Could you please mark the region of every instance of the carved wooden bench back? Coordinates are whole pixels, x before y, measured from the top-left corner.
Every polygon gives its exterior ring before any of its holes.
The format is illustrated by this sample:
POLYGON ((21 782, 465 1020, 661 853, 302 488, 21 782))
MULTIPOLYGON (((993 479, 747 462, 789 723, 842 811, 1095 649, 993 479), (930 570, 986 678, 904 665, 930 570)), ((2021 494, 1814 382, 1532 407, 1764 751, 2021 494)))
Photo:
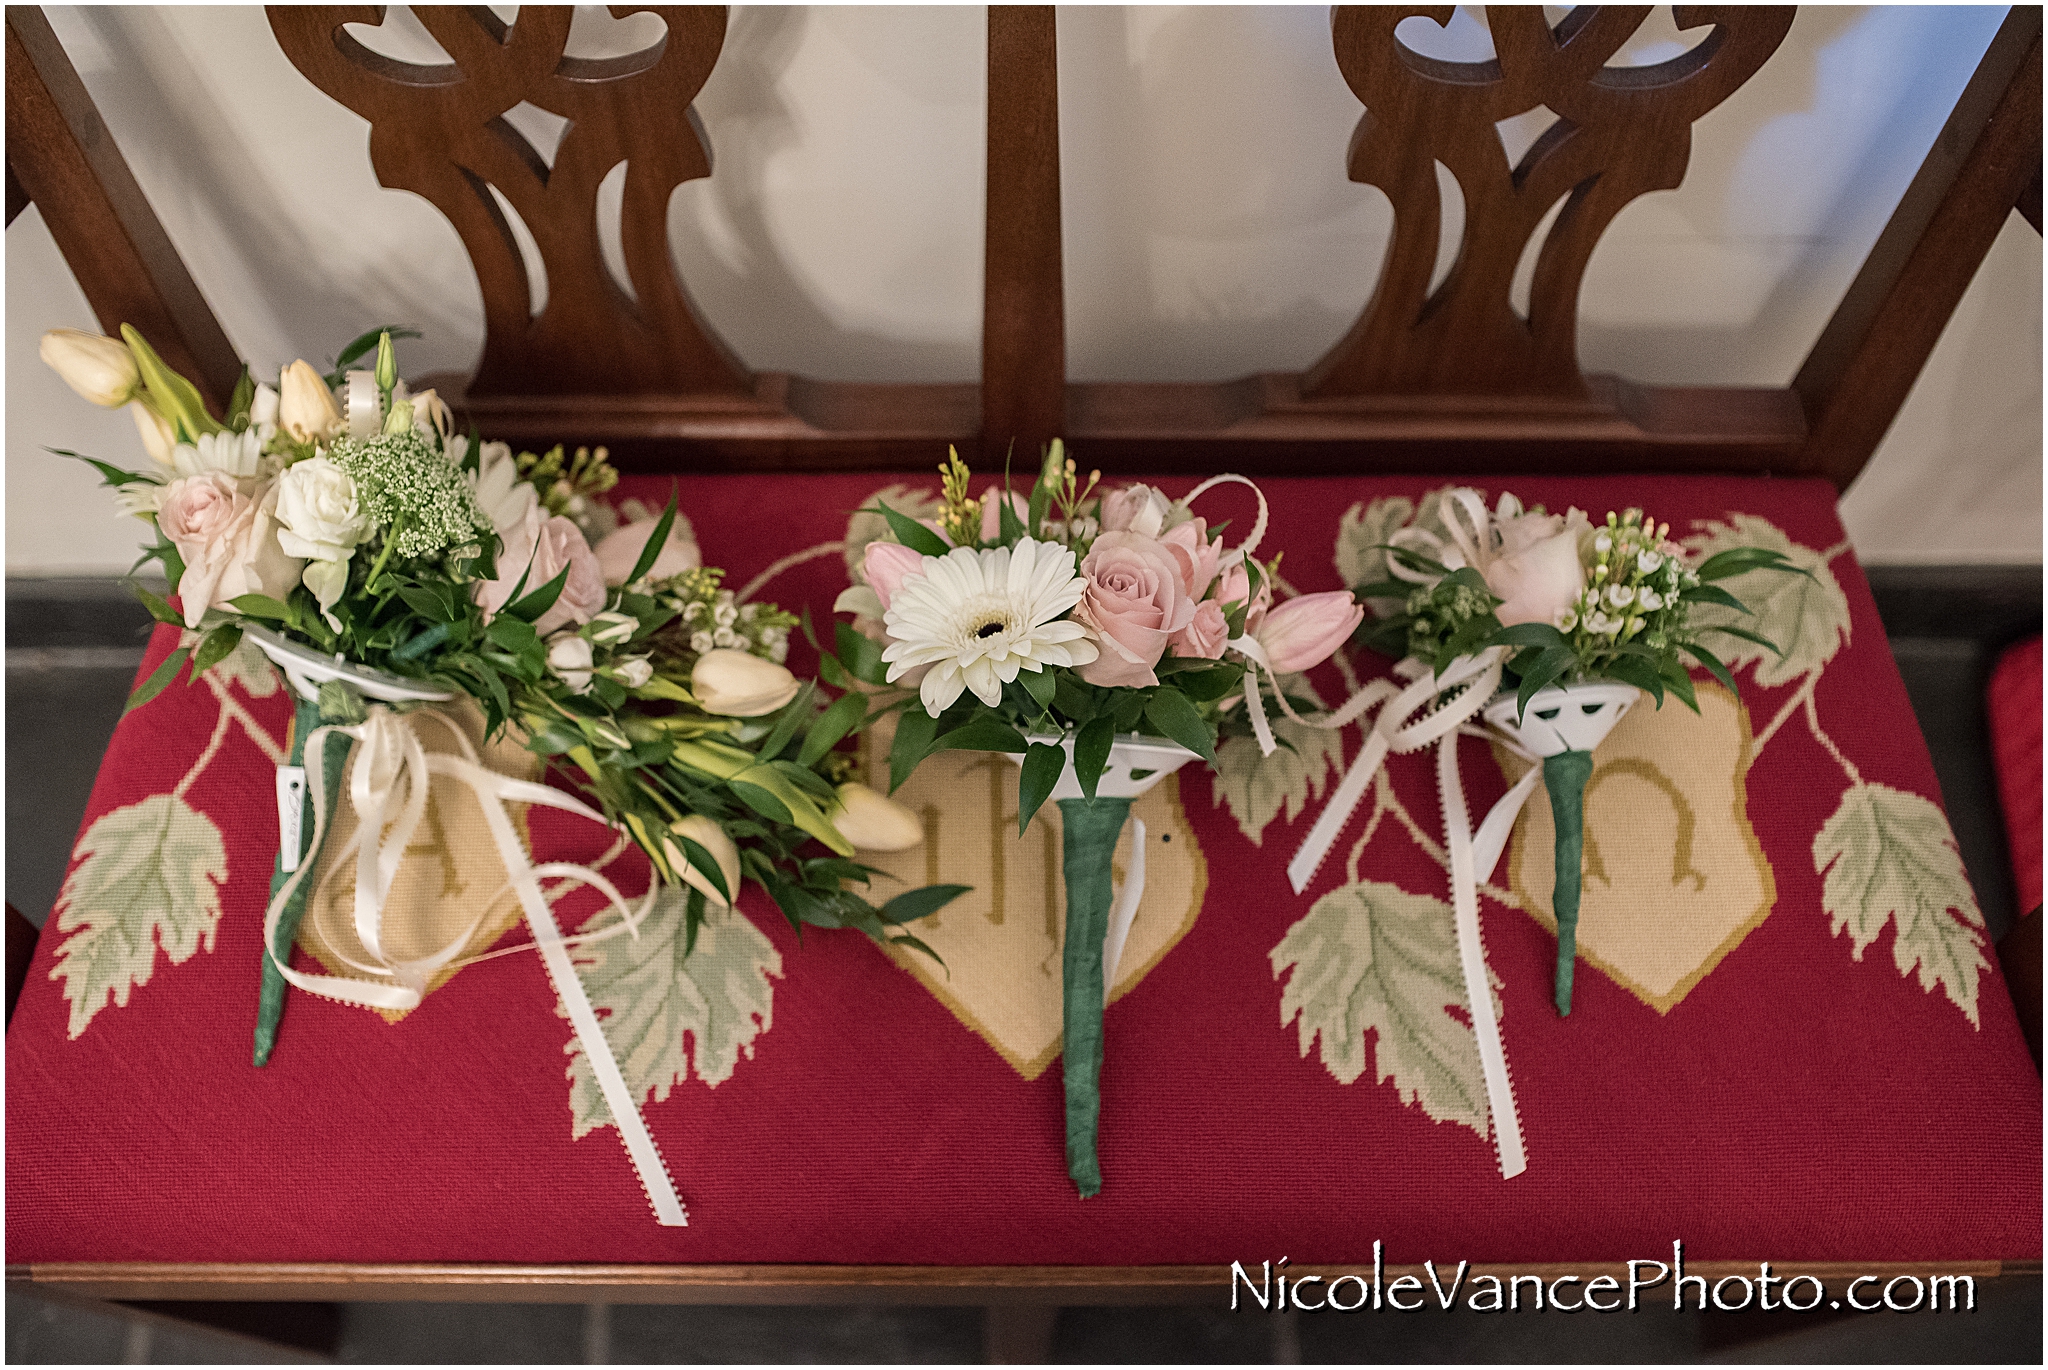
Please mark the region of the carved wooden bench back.
MULTIPOLYGON (((1863 270, 1791 387, 1652 387, 1579 371, 1576 341, 1579 286, 1599 236, 1634 197, 1682 182, 1695 121, 1741 86, 1779 46, 1794 19, 1790 7, 1675 6, 1678 27, 1710 31, 1686 53, 1650 67, 1608 67, 1650 7, 1578 6, 1553 26, 1539 7, 1490 7, 1495 58, 1447 63, 1411 50, 1395 32, 1412 15, 1448 22, 1450 6, 1339 6, 1331 19, 1336 64, 1365 109, 1349 147, 1349 176, 1387 193, 1395 228, 1370 301, 1350 331, 1312 368, 1218 384, 1068 384, 1064 372, 1055 20, 1050 6, 989 9, 988 193, 982 384, 854 385, 749 371, 694 310, 669 248, 667 206, 676 185, 711 174, 710 146, 690 104, 718 61, 726 20, 720 7, 615 6, 614 16, 651 12, 666 26, 651 48, 603 61, 567 57, 570 9, 527 5, 509 25, 481 7, 416 11, 453 64, 413 65, 370 51, 346 27, 384 22, 380 6, 274 6, 269 21, 286 55, 318 87, 366 119, 378 181, 424 195, 456 226, 482 284, 488 338, 473 377, 436 379, 485 430, 517 442, 600 441, 641 469, 750 469, 926 465, 945 442, 998 457, 1062 434, 1102 466, 1154 470, 1360 471, 1692 470, 1826 474, 1845 486, 1875 448, 2010 208, 2040 193, 2040 9, 2014 8, 1863 270), (1465 225, 1451 269, 1433 289, 1440 228, 1439 162, 1458 180, 1465 225), (629 290, 607 268, 597 212, 599 185, 624 162, 619 248, 629 290), (523 101, 569 122, 551 162, 503 117, 523 101), (1512 167, 1494 126, 1541 107, 1556 119, 1512 167), (1511 283, 1527 253, 1535 252, 1526 316, 1513 305, 1511 283), (529 263, 502 204, 524 224, 539 254, 529 263), (528 269, 546 280, 545 306, 535 310, 528 269)), ((67 127, 94 113, 37 12, 9 9, 9 163, 45 210, 97 309, 95 283, 56 223, 76 195, 48 171, 67 127)), ((120 214, 70 234, 86 243, 120 214)))

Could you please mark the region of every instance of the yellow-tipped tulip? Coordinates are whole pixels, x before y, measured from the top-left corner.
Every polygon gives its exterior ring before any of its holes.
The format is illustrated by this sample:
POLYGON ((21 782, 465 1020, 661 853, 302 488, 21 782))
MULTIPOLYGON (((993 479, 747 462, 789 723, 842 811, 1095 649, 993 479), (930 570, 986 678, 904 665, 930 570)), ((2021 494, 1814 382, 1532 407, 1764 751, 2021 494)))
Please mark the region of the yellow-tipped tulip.
POLYGON ((134 357, 126 345, 114 339, 73 329, 57 329, 46 332, 39 343, 39 355, 80 397, 100 407, 118 408, 134 398, 140 386, 140 376, 134 357))
POLYGON ((858 782, 849 782, 838 787, 838 806, 827 816, 840 833, 858 849, 876 852, 898 852, 921 845, 925 835, 922 823, 918 816, 903 805, 858 782))
MULTIPOLYGON (((710 854, 716 863, 728 889, 735 898, 740 885, 741 871, 739 854, 734 844, 715 821, 701 814, 691 814, 670 823, 670 831, 678 837, 690 840, 710 854)), ((690 886, 701 891, 714 905, 728 907, 732 900, 692 864, 679 841, 664 840, 664 853, 674 871, 690 886)))
POLYGON ((298 359, 285 369, 281 377, 278 419, 280 426, 298 443, 315 443, 323 441, 342 430, 344 420, 323 377, 307 362, 298 359))

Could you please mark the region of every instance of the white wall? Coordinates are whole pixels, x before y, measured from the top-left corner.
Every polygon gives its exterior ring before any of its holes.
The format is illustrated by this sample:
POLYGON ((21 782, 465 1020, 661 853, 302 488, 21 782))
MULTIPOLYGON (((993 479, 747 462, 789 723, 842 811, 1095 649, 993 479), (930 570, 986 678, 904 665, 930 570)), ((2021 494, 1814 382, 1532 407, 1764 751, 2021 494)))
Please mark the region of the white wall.
MULTIPOLYGON (((1344 178, 1344 150, 1360 109, 1335 68, 1322 7, 1063 7, 1060 42, 1069 367, 1075 379, 1210 379, 1308 364, 1336 339, 1364 304, 1391 221, 1384 196, 1344 178)), ((973 379, 979 334, 984 58, 979 8, 819 8, 738 7, 721 60, 696 103, 714 148, 715 175, 679 190, 671 213, 678 260, 703 311, 750 365, 840 379, 973 379)), ((1808 7, 1760 75, 1697 125, 1691 173, 1681 190, 1642 198, 1621 215, 1591 262, 1581 311, 1583 364, 1657 382, 1785 384, 1938 131, 2003 14, 1996 8, 1808 7)), ((425 200, 375 185, 364 122, 308 84, 282 57, 258 8, 50 9, 52 21, 146 191, 238 349, 262 371, 304 354, 318 361, 372 322, 411 321, 429 332, 402 355, 408 371, 471 366, 483 336, 475 278, 453 232, 425 200)), ((2041 240, 2016 216, 2002 235, 1893 431, 1842 509, 1866 561, 2041 560, 2041 240)), ((32 209, 7 232, 7 573, 112 571, 132 560, 133 526, 115 522, 85 468, 40 453, 49 444, 127 459, 137 450, 125 417, 88 410, 35 361, 34 338, 47 326, 92 327, 91 314, 32 209)), ((1445 32, 1411 19, 1403 37, 1448 58, 1486 54, 1484 24, 1466 7, 1445 32)), ((580 10, 572 52, 619 50, 635 37, 597 10, 580 10)), ((1686 42, 1660 7, 1624 60, 1660 61, 1686 42)), ((399 9, 372 43, 399 56, 429 51, 417 23, 399 9)))

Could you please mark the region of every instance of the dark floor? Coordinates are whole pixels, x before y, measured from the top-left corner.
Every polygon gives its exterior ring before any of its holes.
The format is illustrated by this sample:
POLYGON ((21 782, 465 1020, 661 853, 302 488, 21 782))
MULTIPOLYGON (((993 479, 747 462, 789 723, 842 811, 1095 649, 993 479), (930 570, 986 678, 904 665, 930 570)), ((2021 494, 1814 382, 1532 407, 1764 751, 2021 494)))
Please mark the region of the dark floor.
MULTIPOLYGON (((10 1286, 6 1304, 5 1360, 32 1363, 263 1363, 298 1359, 369 1363, 956 1362, 982 1358, 983 1311, 973 1308, 703 1308, 464 1305, 86 1306, 10 1286), (216 1325, 204 1327, 170 1313, 199 1314, 216 1325)), ((1981 1283, 1975 1312, 1956 1314, 1674 1314, 1668 1306, 1601 1318, 1554 1313, 1277 1314, 1199 1309, 1063 1308, 1053 1326, 1052 1357, 1057 1362, 1230 1362, 1643 1361, 1907 1363, 2041 1362, 2042 1282, 2034 1275, 1981 1283)), ((97 765, 140 657, 148 618, 109 581, 10 581, 7 588, 7 899, 40 925, 54 900, 97 765)), ((2041 578, 2037 568, 1872 568, 1870 575, 1892 646, 1931 748, 1959 846, 1993 935, 2002 936, 2017 910, 1985 735, 1982 685, 1999 648, 2041 629, 2041 578)))

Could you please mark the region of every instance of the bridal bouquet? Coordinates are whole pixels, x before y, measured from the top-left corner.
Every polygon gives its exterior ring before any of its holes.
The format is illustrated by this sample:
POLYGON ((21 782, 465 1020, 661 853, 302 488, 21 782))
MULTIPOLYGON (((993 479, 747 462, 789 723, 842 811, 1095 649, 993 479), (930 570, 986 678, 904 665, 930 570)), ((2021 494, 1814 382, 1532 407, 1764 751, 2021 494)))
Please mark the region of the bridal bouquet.
POLYGON ((1218 734, 1256 733, 1267 755, 1274 749, 1265 702, 1294 714, 1279 680, 1325 661, 1362 621, 1363 610, 1347 591, 1275 599, 1273 568, 1252 558, 1265 527, 1264 505, 1249 535, 1234 547, 1189 506, 1211 488, 1243 477, 1217 476, 1178 501, 1142 484, 1101 492, 1097 473, 1084 483, 1056 440, 1028 496, 992 488, 978 498, 969 495, 970 472, 955 453, 943 467, 939 512, 927 522, 882 505, 889 534, 865 546, 859 580, 835 605, 856 617, 825 670, 915 693, 887 706, 903 710, 890 755, 892 785, 900 785, 926 756, 953 749, 1007 753, 1019 762, 1019 832, 1049 798, 1061 806, 1067 912, 1063 956, 1064 1069, 1069 1173, 1084 1198, 1102 1187, 1096 1155, 1104 989, 1142 888, 1135 871, 1120 901, 1112 890, 1111 855, 1135 797, 1192 759, 1212 760, 1218 734))
POLYGON ((1299 893, 1331 848, 1388 752, 1407 752, 1435 741, 1461 961, 1505 1177, 1523 1169, 1521 1141, 1479 935, 1477 885, 1492 872, 1522 806, 1540 779, 1548 791, 1555 827, 1554 913, 1559 933, 1553 999, 1560 1016, 1571 1010, 1583 847, 1583 802, 1596 748, 1645 691, 1661 706, 1667 691, 1698 712, 1687 657, 1734 692, 1732 675, 1701 638, 1713 631, 1778 649, 1746 627, 1694 624, 1694 606, 1712 604, 1746 614, 1746 608, 1716 582, 1754 569, 1797 571, 1778 552, 1754 548, 1730 549, 1693 566, 1669 530, 1637 508, 1609 514, 1598 525, 1577 509, 1554 515, 1504 492, 1490 511, 1478 491, 1460 487, 1434 495, 1413 525, 1395 530, 1381 547, 1389 579, 1356 587, 1357 594, 1383 611, 1359 632, 1359 644, 1401 659, 1395 669, 1407 688, 1378 680, 1358 697, 1383 706, 1360 751, 1287 870, 1299 893), (1491 740, 1535 764, 1473 831, 1455 759, 1456 738, 1477 716, 1492 727, 1491 740))
POLYGON ((794 925, 857 928, 877 940, 922 947, 901 925, 941 907, 960 887, 913 890, 877 906, 857 892, 873 871, 853 859, 857 846, 894 851, 922 840, 914 817, 848 778, 852 759, 834 748, 867 722, 867 697, 855 691, 829 703, 784 667, 794 617, 770 605, 740 604, 702 560, 675 508, 622 528, 598 499, 617 481, 603 451, 533 455, 455 432, 447 404, 398 380, 390 329, 360 337, 326 374, 297 360, 270 386, 244 373, 221 420, 131 327, 121 341, 63 330, 45 335, 41 355, 88 401, 131 408, 152 463, 139 472, 93 460, 122 509, 147 523, 177 605, 137 587, 152 615, 193 635, 134 691, 131 707, 155 696, 189 665, 195 678, 248 638, 282 667, 298 698, 289 764, 279 774, 281 841, 267 920, 255 1063, 273 1051, 287 983, 365 1008, 412 1008, 434 973, 456 963, 470 932, 431 956, 403 961, 382 952, 382 901, 425 803, 429 775, 454 775, 475 789, 542 951, 663 1222, 666 1179, 563 948, 638 928, 663 884, 686 888, 687 948, 710 910, 736 905, 743 880, 758 882, 794 925), (351 800, 359 820, 355 928, 372 959, 367 978, 309 975, 290 967, 292 940, 354 742, 351 800), (502 807, 507 799, 565 809, 625 830, 651 861, 656 879, 636 913, 594 870, 528 863, 502 807), (476 700, 490 733, 511 729, 538 756, 572 765, 602 813, 558 790, 505 778, 479 765, 465 737, 456 756, 427 754, 416 731, 432 702, 476 700), (577 939, 562 939, 536 877, 577 879, 608 894, 620 921, 577 939))

